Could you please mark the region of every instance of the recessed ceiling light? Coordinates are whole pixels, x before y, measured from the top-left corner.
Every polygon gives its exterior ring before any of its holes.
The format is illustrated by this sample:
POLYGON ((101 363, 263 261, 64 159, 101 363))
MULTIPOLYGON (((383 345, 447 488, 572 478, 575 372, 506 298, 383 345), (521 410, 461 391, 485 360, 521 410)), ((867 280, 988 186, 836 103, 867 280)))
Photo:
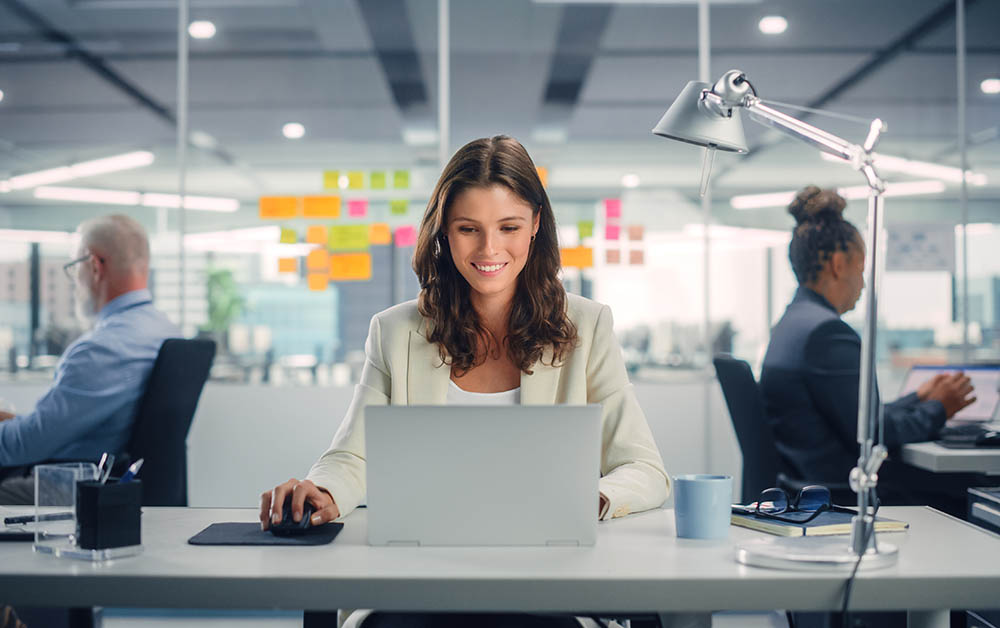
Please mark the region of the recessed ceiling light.
POLYGON ((291 122, 283 125, 282 132, 285 137, 289 139, 298 139, 303 137, 305 133, 305 129, 302 124, 295 122, 291 122))
POLYGON ((189 24, 188 31, 190 36, 197 39, 211 39, 216 33, 216 26, 210 21, 194 21, 189 24))
POLYGON ((781 16, 773 15, 775 16, 766 16, 761 19, 758 25, 759 29, 762 33, 771 35, 780 34, 786 31, 788 24, 786 19, 781 16))
POLYGON ((1000 94, 1000 78, 987 78, 982 81, 980 85, 981 91, 986 94, 1000 94))
POLYGON ((338 178, 338 187, 341 189, 347 189, 349 185, 349 177, 345 174, 341 174, 338 178))
POLYGON ((633 173, 623 175, 621 182, 622 186, 628 188, 637 188, 640 184, 640 179, 638 175, 633 173))

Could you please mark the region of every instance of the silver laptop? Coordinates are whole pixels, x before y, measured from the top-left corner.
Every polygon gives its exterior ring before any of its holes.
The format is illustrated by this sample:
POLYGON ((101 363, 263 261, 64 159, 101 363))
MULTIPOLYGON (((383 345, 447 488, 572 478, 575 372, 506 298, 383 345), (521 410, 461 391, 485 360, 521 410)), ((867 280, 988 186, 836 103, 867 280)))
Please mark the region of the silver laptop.
POLYGON ((516 406, 370 406, 365 409, 367 476, 368 533, 370 545, 455 545, 474 546, 551 545, 594 545, 596 538, 600 452, 600 406, 516 406))
POLYGON ((1000 365, 916 365, 912 366, 900 390, 900 396, 916 392, 920 385, 939 374, 950 374, 962 370, 970 379, 974 387, 975 402, 954 415, 951 421, 992 422, 997 418, 997 411, 1000 406, 1000 365))

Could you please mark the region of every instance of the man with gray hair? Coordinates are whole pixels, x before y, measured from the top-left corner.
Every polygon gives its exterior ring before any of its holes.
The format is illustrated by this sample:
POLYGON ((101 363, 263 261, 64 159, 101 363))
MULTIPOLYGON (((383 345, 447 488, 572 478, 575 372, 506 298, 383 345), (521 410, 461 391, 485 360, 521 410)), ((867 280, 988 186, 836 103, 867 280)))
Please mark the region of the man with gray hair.
POLYGON ((152 297, 147 287, 149 268, 149 243, 142 225, 126 215, 109 215, 86 221, 79 228, 79 244, 73 260, 63 266, 68 277, 73 281, 77 315, 86 326, 93 327, 67 348, 56 367, 54 383, 29 414, 14 415, 0 411, 0 504, 33 504, 32 465, 47 460, 98 460, 103 452, 121 453, 129 438, 136 409, 163 341, 180 335, 180 330, 152 305, 152 297))

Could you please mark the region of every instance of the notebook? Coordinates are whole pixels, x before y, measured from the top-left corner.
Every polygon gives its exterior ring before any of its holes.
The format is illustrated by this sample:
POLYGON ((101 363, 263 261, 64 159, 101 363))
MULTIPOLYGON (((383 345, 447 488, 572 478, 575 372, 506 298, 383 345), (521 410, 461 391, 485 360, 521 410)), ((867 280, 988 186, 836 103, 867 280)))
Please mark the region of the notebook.
POLYGON ((577 406, 370 406, 365 409, 368 527, 370 545, 437 545, 482 546, 550 545, 589 546, 596 542, 600 464, 600 405, 577 406))
MULTIPOLYGON (((757 515, 740 513, 736 509, 746 507, 735 506, 731 516, 731 524, 779 536, 820 536, 846 534, 850 534, 852 518, 857 512, 840 506, 835 510, 821 512, 814 520, 803 523, 791 523, 757 515)), ((908 523, 876 516, 875 532, 905 531, 908 527, 908 523)), ((787 519, 807 519, 812 513, 792 512, 779 515, 787 519)))

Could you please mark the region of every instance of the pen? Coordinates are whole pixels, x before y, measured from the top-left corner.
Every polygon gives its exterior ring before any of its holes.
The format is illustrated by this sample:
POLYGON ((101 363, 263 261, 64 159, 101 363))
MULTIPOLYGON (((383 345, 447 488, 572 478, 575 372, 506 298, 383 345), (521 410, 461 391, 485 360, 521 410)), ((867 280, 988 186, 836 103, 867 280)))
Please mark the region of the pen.
POLYGON ((72 519, 75 515, 71 512, 62 512, 58 513, 51 513, 38 515, 36 520, 36 515, 27 515, 7 517, 4 518, 4 524, 8 525, 32 523, 36 521, 55 521, 72 519))
POLYGON ((102 485, 106 483, 111 473, 115 460, 116 456, 112 454, 107 457, 104 466, 99 468, 100 474, 99 481, 102 485))
POLYGON ((125 483, 131 481, 139 471, 143 464, 144 460, 141 458, 128 467, 127 471, 123 474, 118 483, 125 483))

